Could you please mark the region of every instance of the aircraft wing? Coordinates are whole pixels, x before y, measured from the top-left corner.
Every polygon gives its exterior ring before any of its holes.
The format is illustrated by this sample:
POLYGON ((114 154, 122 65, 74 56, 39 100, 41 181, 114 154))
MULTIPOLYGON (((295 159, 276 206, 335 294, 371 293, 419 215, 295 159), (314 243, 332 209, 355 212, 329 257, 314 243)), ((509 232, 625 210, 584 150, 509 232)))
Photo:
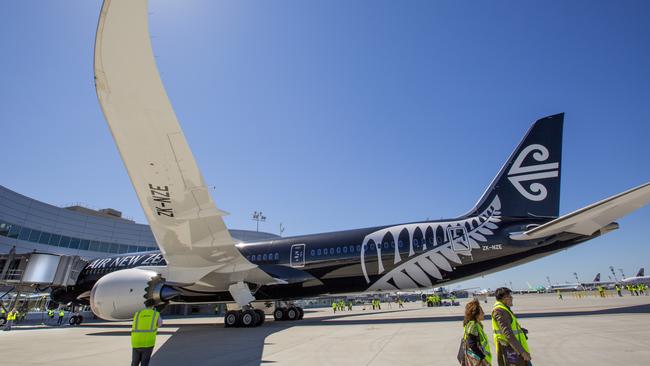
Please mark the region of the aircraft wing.
POLYGON ((260 277, 251 282, 273 281, 239 253, 222 218, 226 213, 218 209, 211 197, 176 117, 157 70, 149 37, 147 0, 105 0, 102 7, 96 37, 94 66, 96 90, 104 115, 156 240, 168 264, 166 276, 174 277, 167 279, 181 283, 194 283, 210 271, 223 274, 219 288, 235 281, 251 280, 251 275, 260 277))
POLYGON ((629 213, 650 203, 650 182, 649 182, 598 202, 563 216, 525 232, 511 234, 511 239, 518 240, 530 240, 542 238, 564 232, 586 235, 591 235, 629 213))

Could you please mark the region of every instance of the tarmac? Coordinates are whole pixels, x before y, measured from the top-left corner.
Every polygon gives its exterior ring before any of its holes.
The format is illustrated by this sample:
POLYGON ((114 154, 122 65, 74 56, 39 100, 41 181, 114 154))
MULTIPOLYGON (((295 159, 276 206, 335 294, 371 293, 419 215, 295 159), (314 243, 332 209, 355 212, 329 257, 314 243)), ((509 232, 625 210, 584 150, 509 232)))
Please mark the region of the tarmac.
MULTIPOLYGON (((257 328, 224 328, 221 317, 191 317, 168 319, 159 331, 151 365, 257 365, 264 364, 313 366, 318 365, 457 365, 456 356, 462 332, 463 309, 467 299, 461 299, 461 306, 428 308, 419 303, 406 303, 403 310, 393 303, 389 309, 385 302, 379 312, 357 306, 351 311, 332 313, 331 309, 307 309, 304 320, 292 322, 275 322, 269 315, 265 324, 257 328)), ((562 301, 552 294, 515 295, 513 308, 523 327, 529 329, 529 341, 534 365, 650 365, 650 296, 597 298, 592 295, 579 299, 565 293, 562 301)), ((77 327, 19 326, 8 332, 0 332, 0 359, 3 365, 129 365, 131 355, 129 322, 94 322, 77 327)), ((482 306, 489 315, 494 299, 488 297, 488 303, 482 306)), ((483 325, 491 339, 491 321, 487 318, 483 325)))

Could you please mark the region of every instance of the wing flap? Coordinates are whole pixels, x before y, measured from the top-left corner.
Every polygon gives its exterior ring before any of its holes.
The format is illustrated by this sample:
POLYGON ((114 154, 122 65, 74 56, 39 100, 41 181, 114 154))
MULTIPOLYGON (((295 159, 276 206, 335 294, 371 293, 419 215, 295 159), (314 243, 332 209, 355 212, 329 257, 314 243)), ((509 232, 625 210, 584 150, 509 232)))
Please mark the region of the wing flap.
POLYGON ((510 237, 515 240, 530 240, 537 239, 565 232, 586 235, 591 235, 620 218, 650 203, 650 182, 649 182, 598 202, 558 218, 545 224, 522 233, 513 233, 510 237))

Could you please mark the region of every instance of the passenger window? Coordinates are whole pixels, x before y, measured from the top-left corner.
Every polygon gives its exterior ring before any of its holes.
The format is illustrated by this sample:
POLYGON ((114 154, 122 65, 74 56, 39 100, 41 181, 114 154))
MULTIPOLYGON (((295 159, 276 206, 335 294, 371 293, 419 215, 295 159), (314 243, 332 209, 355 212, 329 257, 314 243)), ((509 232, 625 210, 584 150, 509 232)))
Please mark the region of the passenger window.
POLYGON ((279 260, 279 253, 275 253, 274 259, 277 260, 279 260))
POLYGON ((389 245, 389 244, 388 242, 384 242, 383 245, 384 249, 388 249, 389 245))
POLYGON ((350 245, 349 248, 350 253, 354 253, 355 249, 354 251, 354 245, 350 245))
POLYGON ((329 254, 332 255, 334 254, 334 248, 330 248, 329 250, 329 254))
POLYGON ((323 253, 322 252, 320 248, 318 249, 317 250, 317 256, 319 256, 323 253))
POLYGON ((262 259, 265 261, 267 260, 267 254, 264 254, 262 259))
POLYGON ((347 253, 348 251, 348 247, 346 246, 344 246, 342 250, 343 250, 343 253, 347 253))
POLYGON ((312 257, 315 256, 315 251, 313 248, 310 252, 310 254, 312 257))
POLYGON ((341 249, 342 248, 338 247, 336 249, 336 254, 341 254, 341 249))
POLYGON ((403 241, 399 240, 401 241, 398 241, 398 247, 401 248, 403 247, 403 241))
MULTIPOLYGON (((361 248, 361 246, 359 245, 356 246, 356 251, 358 252, 362 251, 360 250, 361 248)), ((364 245, 364 250, 365 248, 365 243, 364 245)))
POLYGON ((257 261, 261 261, 262 257, 262 256, 263 255, 259 254, 256 256, 257 260, 257 261))

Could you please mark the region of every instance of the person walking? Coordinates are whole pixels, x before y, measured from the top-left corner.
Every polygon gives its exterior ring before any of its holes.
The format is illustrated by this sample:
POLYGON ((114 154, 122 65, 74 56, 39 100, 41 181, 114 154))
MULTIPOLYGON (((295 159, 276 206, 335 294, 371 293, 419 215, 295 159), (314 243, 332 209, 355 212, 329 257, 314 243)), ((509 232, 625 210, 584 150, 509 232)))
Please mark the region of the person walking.
POLYGON ((48 312, 47 312, 49 320, 48 323, 52 323, 54 319, 54 310, 52 309, 48 309, 48 312))
POLYGON ((467 303, 463 320, 464 334, 463 338, 466 344, 465 353, 465 359, 471 358, 470 365, 485 366, 491 366, 492 357, 487 336, 484 331, 482 322, 484 319, 484 312, 478 300, 475 299, 467 303))
POLYGON ((623 296, 621 290, 621 286, 618 284, 616 284, 615 287, 617 293, 619 297, 622 297, 623 296))
POLYGON ((60 308, 58 314, 58 319, 57 323, 59 326, 63 324, 63 321, 65 316, 65 312, 63 308, 60 308))
POLYGON ((153 308, 154 303, 153 300, 147 300, 145 303, 146 308, 135 313, 133 319, 131 335, 132 355, 132 361, 131 366, 148 366, 155 344, 158 327, 162 326, 162 320, 158 311, 153 308))
POLYGON ((527 330, 521 327, 516 317, 511 310, 513 303, 512 291, 506 287, 497 288, 495 292, 496 301, 492 313, 492 323, 497 360, 499 366, 528 366, 531 359, 530 351, 527 342, 527 330))
POLYGON ((332 309, 334 314, 335 314, 338 306, 338 304, 334 299, 332 302, 332 309))

